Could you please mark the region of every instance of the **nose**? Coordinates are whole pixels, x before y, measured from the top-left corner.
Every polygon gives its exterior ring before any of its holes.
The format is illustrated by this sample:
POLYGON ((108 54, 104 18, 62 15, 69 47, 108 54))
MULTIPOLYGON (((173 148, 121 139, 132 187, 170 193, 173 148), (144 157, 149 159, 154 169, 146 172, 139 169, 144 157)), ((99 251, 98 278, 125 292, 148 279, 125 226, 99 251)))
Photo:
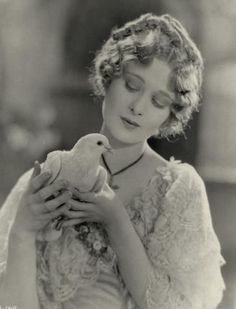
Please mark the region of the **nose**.
POLYGON ((141 95, 130 103, 129 108, 132 113, 132 114, 136 115, 141 116, 143 115, 146 103, 146 100, 144 95, 141 95))

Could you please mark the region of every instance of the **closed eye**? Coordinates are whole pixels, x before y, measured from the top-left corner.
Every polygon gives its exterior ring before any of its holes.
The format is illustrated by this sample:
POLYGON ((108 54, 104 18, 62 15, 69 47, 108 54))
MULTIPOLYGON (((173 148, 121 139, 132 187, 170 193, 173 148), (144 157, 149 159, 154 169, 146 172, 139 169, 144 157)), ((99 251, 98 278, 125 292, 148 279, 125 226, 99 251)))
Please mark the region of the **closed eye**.
POLYGON ((127 79, 125 81, 125 85, 126 89, 127 89, 132 92, 135 92, 141 90, 141 85, 138 84, 131 80, 127 79))
POLYGON ((164 97, 158 98, 160 97, 153 97, 152 100, 153 105, 158 108, 163 109, 170 106, 171 105, 171 101, 166 97, 162 96, 164 97))

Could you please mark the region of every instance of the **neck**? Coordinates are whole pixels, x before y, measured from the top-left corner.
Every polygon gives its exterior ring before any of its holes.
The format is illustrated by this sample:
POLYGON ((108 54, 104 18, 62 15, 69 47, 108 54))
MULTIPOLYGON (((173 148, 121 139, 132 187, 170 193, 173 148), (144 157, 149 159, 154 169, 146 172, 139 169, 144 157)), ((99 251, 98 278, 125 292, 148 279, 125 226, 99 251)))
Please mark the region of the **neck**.
POLYGON ((126 144, 114 139, 114 138, 103 125, 100 132, 108 138, 111 145, 113 149, 113 153, 106 152, 104 155, 105 159, 112 171, 113 172, 114 172, 131 163, 137 159, 145 150, 148 146, 147 142, 146 141, 134 144, 126 144))

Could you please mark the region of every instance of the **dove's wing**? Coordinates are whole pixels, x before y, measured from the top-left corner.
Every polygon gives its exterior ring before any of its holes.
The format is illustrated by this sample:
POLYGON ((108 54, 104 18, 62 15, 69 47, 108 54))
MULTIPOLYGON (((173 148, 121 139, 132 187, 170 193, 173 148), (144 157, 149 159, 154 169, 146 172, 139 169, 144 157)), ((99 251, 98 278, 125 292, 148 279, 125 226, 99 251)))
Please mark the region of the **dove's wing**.
POLYGON ((62 152, 60 151, 53 151, 48 154, 46 160, 43 165, 42 172, 49 170, 52 172, 52 176, 50 178, 47 183, 48 184, 52 183, 56 179, 60 172, 62 168, 62 152))

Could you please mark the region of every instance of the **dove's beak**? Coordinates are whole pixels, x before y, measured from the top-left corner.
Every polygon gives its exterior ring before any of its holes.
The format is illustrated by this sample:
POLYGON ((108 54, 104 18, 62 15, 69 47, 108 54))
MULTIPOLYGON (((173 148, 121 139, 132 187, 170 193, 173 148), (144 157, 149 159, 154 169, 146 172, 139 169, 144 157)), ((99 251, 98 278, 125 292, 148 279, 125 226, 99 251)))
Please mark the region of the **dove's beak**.
POLYGON ((113 150, 111 146, 107 146, 105 147, 106 151, 107 151, 111 153, 113 153, 113 150))

